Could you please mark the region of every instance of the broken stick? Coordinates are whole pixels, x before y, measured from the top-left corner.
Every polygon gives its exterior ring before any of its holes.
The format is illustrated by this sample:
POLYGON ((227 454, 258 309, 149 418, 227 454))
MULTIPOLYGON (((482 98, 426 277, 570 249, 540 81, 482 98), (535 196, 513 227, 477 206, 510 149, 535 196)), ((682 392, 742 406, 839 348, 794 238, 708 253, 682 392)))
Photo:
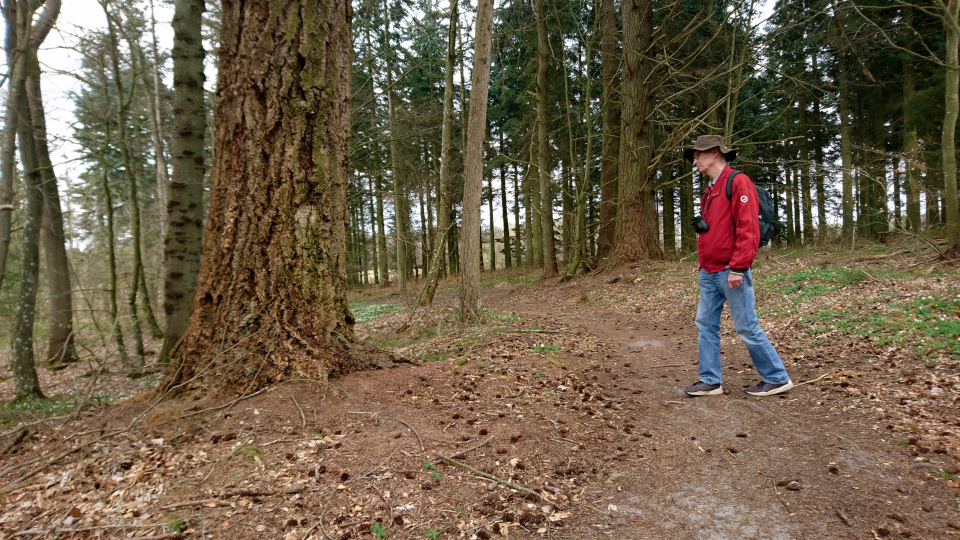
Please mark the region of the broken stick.
POLYGON ((439 457, 451 463, 483 477, 494 481, 510 488, 535 496, 539 499, 544 500, 542 496, 534 491, 527 488, 502 479, 491 474, 479 470, 449 457, 439 454, 438 455, 439 457))

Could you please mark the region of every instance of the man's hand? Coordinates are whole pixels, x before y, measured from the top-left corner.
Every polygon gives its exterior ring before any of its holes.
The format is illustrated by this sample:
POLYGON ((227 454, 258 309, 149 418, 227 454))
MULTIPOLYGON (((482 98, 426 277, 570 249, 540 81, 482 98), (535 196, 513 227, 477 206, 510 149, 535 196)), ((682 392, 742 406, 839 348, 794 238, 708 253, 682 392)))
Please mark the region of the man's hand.
POLYGON ((732 271, 728 276, 728 284, 729 288, 734 289, 742 285, 743 281, 743 275, 734 274, 732 271))

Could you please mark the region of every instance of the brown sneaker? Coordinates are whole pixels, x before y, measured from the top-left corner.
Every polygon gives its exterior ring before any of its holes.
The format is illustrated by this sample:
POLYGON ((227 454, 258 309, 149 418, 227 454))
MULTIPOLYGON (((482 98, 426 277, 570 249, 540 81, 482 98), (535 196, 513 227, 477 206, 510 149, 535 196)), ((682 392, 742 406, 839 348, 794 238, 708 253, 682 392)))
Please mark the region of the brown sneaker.
POLYGON ((685 388, 684 392, 691 396, 716 395, 722 394, 723 390, 721 384, 709 384, 703 381, 699 381, 694 384, 685 388))

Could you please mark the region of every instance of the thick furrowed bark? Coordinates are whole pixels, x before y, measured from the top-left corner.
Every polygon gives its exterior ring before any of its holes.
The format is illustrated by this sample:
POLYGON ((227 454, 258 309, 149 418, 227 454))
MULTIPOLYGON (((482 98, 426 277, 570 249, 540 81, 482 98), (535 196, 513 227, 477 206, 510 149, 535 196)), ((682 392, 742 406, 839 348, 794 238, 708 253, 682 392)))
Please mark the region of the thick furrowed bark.
POLYGON ((286 378, 306 378, 325 381, 327 377, 374 365, 381 359, 354 343, 353 321, 346 304, 347 200, 351 39, 349 27, 350 5, 344 0, 301 3, 290 0, 266 3, 229 1, 224 3, 215 134, 209 218, 189 327, 175 350, 164 388, 231 393, 257 387, 286 378))

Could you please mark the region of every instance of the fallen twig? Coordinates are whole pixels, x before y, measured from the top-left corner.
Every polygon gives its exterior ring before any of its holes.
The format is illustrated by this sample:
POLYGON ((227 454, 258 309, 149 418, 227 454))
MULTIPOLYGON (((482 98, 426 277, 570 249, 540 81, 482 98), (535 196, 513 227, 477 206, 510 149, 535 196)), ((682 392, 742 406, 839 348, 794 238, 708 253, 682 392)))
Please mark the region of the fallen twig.
MULTIPOLYGON (((455 458, 459 457, 474 450, 479 448, 487 444, 495 438, 491 436, 491 437, 484 441, 472 447, 459 451, 451 455, 455 458)), ((441 455, 441 459, 437 461, 437 463, 441 462, 443 459, 441 455)))
POLYGON ((816 382, 826 377, 833 375, 837 375, 841 372, 837 371, 834 371, 823 374, 817 378, 802 382, 795 385, 794 384, 794 388, 804 385, 816 382))
POLYGON ((422 439, 418 432, 408 423, 402 420, 397 419, 397 423, 398 422, 404 425, 410 429, 414 433, 418 440, 420 445, 421 451, 425 451, 425 447, 422 439))
MULTIPOLYGON (((10 537, 15 537, 33 535, 41 535, 67 533, 74 533, 87 532, 108 529, 123 529, 164 528, 165 524, 115 524, 111 525, 103 525, 80 528, 56 528, 45 530, 27 530, 14 533, 10 537)), ((145 537, 148 538, 161 538, 159 537, 145 537)))
POLYGON ((852 525, 850 521, 838 507, 835 511, 835 512, 842 522, 849 527, 852 526, 852 525))
POLYGON ((304 412, 294 396, 290 395, 291 399, 296 406, 300 414, 301 420, 301 427, 303 430, 306 426, 306 421, 304 412))
POLYGON ((545 500, 541 495, 530 489, 502 479, 496 476, 479 470, 442 454, 438 454, 439 457, 451 463, 483 477, 494 481, 510 488, 536 496, 538 499, 545 500))
POLYGON ((200 500, 194 500, 174 503, 161 507, 161 510, 171 510, 184 507, 202 506, 203 505, 212 503, 218 506, 228 506, 231 504, 227 501, 222 499, 202 499, 200 500))
POLYGON ((650 366, 655 369, 658 368, 683 367, 687 365, 688 364, 679 363, 675 364, 670 364, 660 365, 650 366))
POLYGON ((0 456, 3 456, 14 451, 16 447, 20 445, 29 433, 29 429, 25 428, 22 428, 11 441, 0 450, 0 456))
POLYGON ((196 415, 229 407, 238 402, 244 400, 254 397, 271 389, 270 386, 248 395, 241 396, 234 400, 226 404, 196 411, 182 415, 180 418, 185 418, 196 415))

